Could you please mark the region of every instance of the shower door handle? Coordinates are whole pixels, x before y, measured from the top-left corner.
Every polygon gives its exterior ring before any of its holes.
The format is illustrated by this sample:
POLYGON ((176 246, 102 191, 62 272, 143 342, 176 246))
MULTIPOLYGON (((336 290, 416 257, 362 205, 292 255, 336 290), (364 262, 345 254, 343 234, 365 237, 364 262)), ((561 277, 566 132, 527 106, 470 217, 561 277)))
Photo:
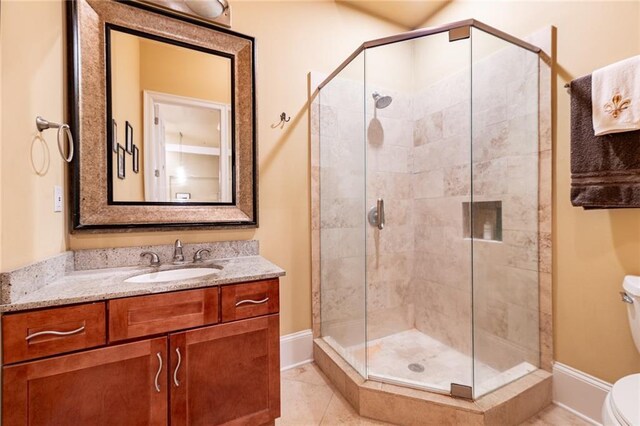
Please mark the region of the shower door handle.
POLYGON ((380 230, 384 229, 385 222, 384 201, 381 197, 377 201, 376 206, 372 207, 369 211, 368 216, 368 220, 371 226, 376 226, 380 230))
POLYGON ((377 201, 377 226, 379 230, 383 230, 385 223, 384 202, 385 201, 381 198, 380 197, 377 201))

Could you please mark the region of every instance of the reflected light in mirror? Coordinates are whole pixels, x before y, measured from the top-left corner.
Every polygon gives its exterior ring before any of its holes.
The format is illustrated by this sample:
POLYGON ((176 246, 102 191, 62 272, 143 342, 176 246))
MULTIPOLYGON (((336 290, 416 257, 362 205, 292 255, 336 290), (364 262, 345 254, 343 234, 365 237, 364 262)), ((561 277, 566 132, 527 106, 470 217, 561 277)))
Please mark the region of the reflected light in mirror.
POLYGON ((186 172, 184 166, 180 165, 182 166, 178 166, 176 170, 177 183, 178 183, 182 184, 186 182, 187 177, 186 172))

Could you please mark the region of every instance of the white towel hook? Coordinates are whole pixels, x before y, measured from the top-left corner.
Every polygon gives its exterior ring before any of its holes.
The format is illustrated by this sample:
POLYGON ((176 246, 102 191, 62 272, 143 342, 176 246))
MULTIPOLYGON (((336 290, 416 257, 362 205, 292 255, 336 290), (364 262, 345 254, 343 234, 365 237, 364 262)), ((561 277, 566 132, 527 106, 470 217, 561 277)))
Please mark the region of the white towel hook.
POLYGON ((72 134, 70 130, 70 126, 67 124, 62 124, 51 122, 45 119, 40 116, 36 117, 36 126, 39 132, 47 129, 54 128, 58 129, 57 135, 58 149, 63 159, 68 163, 72 161, 74 154, 74 144, 72 134), (66 133, 68 145, 68 154, 69 155, 65 156, 62 139, 64 138, 63 133, 66 133))

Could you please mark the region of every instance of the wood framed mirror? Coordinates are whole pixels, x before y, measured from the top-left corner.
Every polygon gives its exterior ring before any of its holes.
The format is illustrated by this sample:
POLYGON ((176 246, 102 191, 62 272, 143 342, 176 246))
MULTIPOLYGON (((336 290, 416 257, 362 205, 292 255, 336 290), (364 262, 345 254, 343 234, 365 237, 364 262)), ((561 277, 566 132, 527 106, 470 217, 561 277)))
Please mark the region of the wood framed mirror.
POLYGON ((70 119, 77 155, 73 162, 72 185, 72 231, 110 230, 119 231, 141 228, 236 228, 257 226, 257 155, 254 82, 255 78, 254 38, 197 20, 149 7, 143 3, 108 0, 75 0, 67 2, 69 51, 70 119))

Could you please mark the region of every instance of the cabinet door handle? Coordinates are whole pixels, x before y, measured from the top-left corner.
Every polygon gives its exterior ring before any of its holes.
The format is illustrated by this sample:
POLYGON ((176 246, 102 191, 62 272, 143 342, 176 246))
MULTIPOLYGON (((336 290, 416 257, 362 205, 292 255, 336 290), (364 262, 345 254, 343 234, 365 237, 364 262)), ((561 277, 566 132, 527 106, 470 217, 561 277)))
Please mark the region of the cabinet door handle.
POLYGON ((85 325, 80 327, 74 330, 64 332, 62 331, 57 331, 51 330, 43 331, 31 334, 27 336, 26 336, 25 340, 29 340, 39 336, 45 335, 49 335, 64 336, 73 335, 81 332, 85 329, 85 325))
POLYGON ((176 352, 178 357, 178 359, 176 367, 174 371, 173 378, 175 386, 178 387, 180 384, 179 379, 178 381, 177 376, 181 363, 181 354, 179 348, 176 348, 176 352))
POLYGON ((160 386, 158 380, 161 373, 163 367, 163 363, 161 355, 161 353, 159 352, 156 354, 159 362, 159 365, 158 370, 155 376, 154 382, 156 391, 159 393, 160 391, 160 386))
POLYGON ((235 306, 237 307, 244 304, 259 304, 266 303, 269 299, 269 297, 267 297, 261 300, 252 300, 250 299, 242 300, 236 303, 235 306))

